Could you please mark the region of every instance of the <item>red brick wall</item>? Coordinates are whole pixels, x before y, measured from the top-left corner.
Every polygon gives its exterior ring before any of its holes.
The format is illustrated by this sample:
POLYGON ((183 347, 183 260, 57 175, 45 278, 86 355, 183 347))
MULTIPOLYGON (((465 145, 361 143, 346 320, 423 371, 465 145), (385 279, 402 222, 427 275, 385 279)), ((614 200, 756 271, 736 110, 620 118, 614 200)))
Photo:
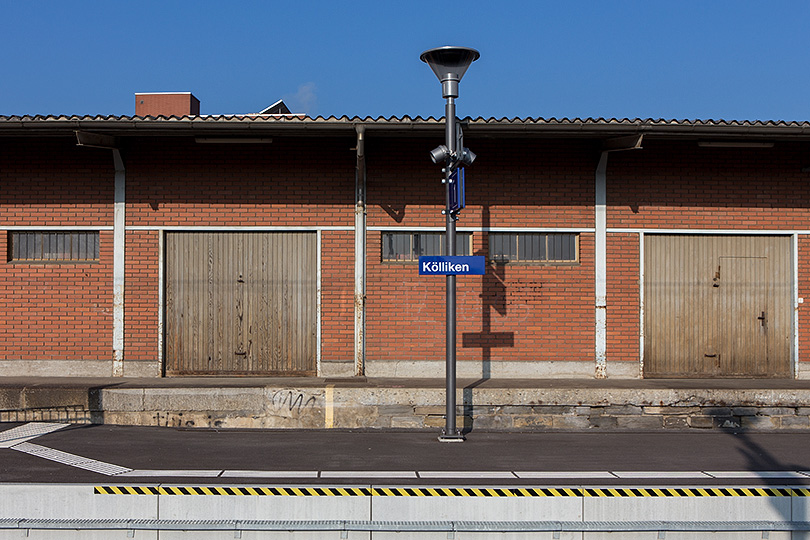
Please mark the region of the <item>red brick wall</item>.
MULTIPOLYGON (((268 145, 202 145, 190 138, 125 139, 122 151, 127 169, 127 227, 338 226, 348 230, 322 232, 322 359, 350 361, 353 355, 353 251, 354 137, 335 138, 277 138, 268 145)), ((644 150, 611 154, 608 165, 608 226, 613 228, 810 229, 810 205, 804 147, 794 143, 779 143, 772 149, 706 149, 691 142, 645 141, 644 150)), ((444 227, 442 171, 427 155, 441 137, 388 138, 367 134, 368 208, 368 233, 367 360, 443 360, 445 279, 418 277, 416 264, 381 262, 381 230, 406 230, 417 227, 444 227)), ((489 265, 486 277, 458 277, 458 354, 460 360, 594 360, 593 232, 580 233, 580 261, 573 265, 489 265)), ((594 171, 599 153, 594 142, 574 140, 468 138, 467 143, 480 157, 467 172, 467 204, 457 226, 473 228, 473 253, 487 255, 489 228, 512 227, 592 229, 594 221, 594 171)), ((3 264, 0 301, 1 358, 110 359, 112 351, 112 232, 101 231, 101 262, 76 264, 3 264)), ((4 141, 0 148, 0 226, 112 226, 114 189, 112 155, 108 150, 77 148, 72 138, 4 141)), ((157 361, 159 232, 151 230, 129 230, 127 236, 126 361, 157 361)), ((638 360, 638 234, 613 232, 608 235, 608 361, 638 360)), ((802 235, 799 248, 799 295, 809 298, 810 242, 802 235)), ((800 331, 801 360, 810 361, 810 338, 800 331)), ((803 304, 799 311, 801 329, 809 323, 803 304)))
MULTIPOLYGON (((0 331, 0 360, 72 360, 95 359, 112 360, 112 297, 110 290, 112 279, 112 232, 102 231, 100 235, 100 260, 96 262, 66 263, 6 263, 0 266, 0 331)), ((8 233, 0 230, 0 253, 7 253, 8 233)))
MULTIPOLYGON (((810 183, 803 168, 807 166, 806 145, 801 143, 777 142, 773 148, 701 148, 695 141, 645 141, 643 150, 611 154, 608 163, 608 227, 702 229, 757 230, 807 230, 810 223, 810 183)), ((626 322, 638 317, 638 308, 631 303, 618 312, 615 305, 608 308, 608 328, 615 327, 617 318, 624 337, 608 333, 616 351, 631 350, 633 328, 626 322)), ((800 237, 799 254, 799 296, 808 296, 807 283, 810 278, 806 240, 800 237)), ((631 262, 626 273, 616 269, 608 284, 628 294, 633 289, 630 285, 638 267, 636 262, 631 262)), ((802 329, 807 327, 809 317, 803 303, 799 309, 799 352, 801 361, 810 361, 810 342, 802 329)), ((630 249, 612 254, 609 246, 609 257, 631 256, 630 249)))
POLYGON ((159 255, 159 231, 128 231, 126 237, 125 302, 125 341, 124 358, 126 362, 158 362, 159 320, 159 266, 157 262, 159 255))
MULTIPOLYGON (((111 231, 101 231, 100 236, 100 260, 96 262, 56 263, 12 263, 6 258, 0 266, 0 359, 61 360, 99 359, 112 361, 112 297, 111 293, 113 240, 111 231)), ((112 153, 108 150, 79 148, 71 138, 4 140, 0 147, 0 245, 0 253, 8 254, 9 227, 79 226, 108 227, 112 225, 114 182, 112 153)))
MULTIPOLYGON (((220 227, 243 226, 304 227, 354 227, 355 163, 354 138, 345 138, 303 139, 275 138, 271 144, 197 144, 192 139, 170 140, 141 139, 131 144, 127 152, 127 225, 145 227, 220 227)), ((322 361, 351 361, 353 357, 354 232, 325 230, 322 234, 322 361)), ((137 235, 130 231, 127 238, 137 238, 128 252, 127 295, 136 287, 146 293, 146 298, 128 296, 126 314, 128 333, 125 356, 127 360, 157 358, 157 273, 158 263, 157 232, 137 235)))
POLYGON ((322 236, 322 257, 321 296, 322 302, 321 327, 322 361, 354 361, 354 233, 341 231, 323 231, 322 236))
POLYGON ((3 140, 0 149, 0 226, 111 226, 113 217, 114 175, 113 155, 110 150, 77 147, 75 139, 60 138, 56 139, 3 140))
POLYGON ((125 155, 127 170, 127 226, 298 226, 303 227, 330 226, 354 226, 354 199, 355 153, 351 150, 355 139, 275 139, 271 144, 196 144, 193 139, 167 140, 158 139, 140 139, 130 144, 125 155))
POLYGON ((610 372, 610 361, 629 361, 638 362, 640 357, 639 320, 640 267, 639 252, 639 235, 634 233, 610 233, 607 238, 607 346, 608 372, 610 372))
MULTIPOLYGON (((512 140, 468 139, 465 144, 480 156, 466 172, 467 206, 457 223, 457 227, 593 227, 594 177, 597 156, 591 143, 578 141, 512 140)), ((374 139, 372 131, 367 143, 368 191, 368 226, 373 227, 406 227, 427 226, 444 227, 446 221, 441 213, 445 199, 441 167, 430 162, 429 151, 437 145, 434 139, 374 139)))
MULTIPOLYGON (((572 360, 593 361, 594 339, 593 233, 580 235, 580 262, 574 265, 488 264, 486 276, 461 276, 457 278, 457 356, 459 360, 572 360)), ((477 161, 467 169, 467 208, 462 211, 457 227, 564 227, 585 228, 593 226, 593 175, 595 160, 591 143, 517 140, 499 141, 467 138, 466 145, 480 155, 477 161)), ((443 360, 445 344, 445 279, 441 277, 419 277, 417 264, 381 262, 381 231, 371 231, 368 245, 367 364, 379 360, 443 360)), ((441 167, 431 163, 428 154, 437 141, 430 139, 375 141, 372 134, 368 139, 368 175, 369 226, 404 231, 420 226, 444 227, 444 187, 441 182, 441 167)), ((488 235, 484 232, 473 233, 473 254, 488 256, 488 235)))
MULTIPOLYGON (((200 145, 189 139, 143 139, 125 142, 122 152, 127 170, 127 227, 164 227, 276 226, 285 227, 353 226, 355 152, 352 139, 278 140, 268 145, 200 145)), ((100 263, 31 265, 6 263, 0 271, 5 294, 1 297, 4 345, 0 358, 63 359, 112 359, 112 231, 102 231, 100 263)), ((8 226, 113 226, 114 168, 110 150, 78 148, 72 138, 47 141, 5 141, 0 147, 0 175, 4 188, 0 194, 2 223, 8 226)), ((126 240, 125 361, 158 361, 159 231, 128 230, 126 240)), ((324 358, 353 358, 353 233, 325 230, 323 238, 323 293, 331 308, 323 321, 324 358)), ((1 235, 4 249, 7 235, 1 235)))
POLYGON ((799 277, 798 286, 798 297, 804 299, 803 303, 799 305, 798 314, 799 362, 810 362, 810 334, 807 330, 810 326, 810 236, 806 235, 798 235, 798 273, 799 277))
POLYGON ((795 143, 779 142, 772 148, 700 148, 696 142, 646 141, 642 150, 610 154, 607 170, 608 184, 608 227, 738 229, 807 229, 810 218, 810 183, 802 168, 807 166, 804 147, 795 143))
MULTIPOLYGON (((457 360, 497 361, 504 360, 573 360, 592 361, 594 346, 593 315, 593 234, 587 233, 580 236, 580 265, 558 265, 488 264, 486 276, 457 276, 457 360)), ((445 278, 418 276, 418 266, 413 263, 396 263, 380 262, 382 232, 369 234, 369 261, 367 313, 367 362, 378 360, 443 360, 445 344, 445 278)), ((475 255, 489 252, 486 234, 474 233, 473 247, 475 255)))

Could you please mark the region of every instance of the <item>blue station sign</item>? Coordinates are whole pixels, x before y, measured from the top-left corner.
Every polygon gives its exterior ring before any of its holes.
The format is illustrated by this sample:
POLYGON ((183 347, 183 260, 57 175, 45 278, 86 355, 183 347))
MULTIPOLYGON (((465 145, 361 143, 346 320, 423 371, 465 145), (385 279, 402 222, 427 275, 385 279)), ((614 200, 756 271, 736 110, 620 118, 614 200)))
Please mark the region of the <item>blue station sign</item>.
POLYGON ((419 259, 419 275, 483 275, 486 273, 484 256, 421 256, 419 259))

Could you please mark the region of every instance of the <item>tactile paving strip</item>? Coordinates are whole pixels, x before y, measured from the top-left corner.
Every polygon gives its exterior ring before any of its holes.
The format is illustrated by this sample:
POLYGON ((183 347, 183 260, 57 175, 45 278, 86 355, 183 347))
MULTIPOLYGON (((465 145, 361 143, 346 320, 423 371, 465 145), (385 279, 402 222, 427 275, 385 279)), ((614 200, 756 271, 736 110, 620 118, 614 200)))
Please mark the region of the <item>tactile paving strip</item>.
POLYGON ((0 448, 10 448, 21 443, 31 440, 45 434, 53 432, 68 426, 70 424, 32 422, 1 432, 0 433, 0 448))
POLYGON ((45 447, 31 443, 27 442, 15 445, 12 449, 52 461, 106 475, 111 476, 131 471, 132 469, 76 455, 45 447))

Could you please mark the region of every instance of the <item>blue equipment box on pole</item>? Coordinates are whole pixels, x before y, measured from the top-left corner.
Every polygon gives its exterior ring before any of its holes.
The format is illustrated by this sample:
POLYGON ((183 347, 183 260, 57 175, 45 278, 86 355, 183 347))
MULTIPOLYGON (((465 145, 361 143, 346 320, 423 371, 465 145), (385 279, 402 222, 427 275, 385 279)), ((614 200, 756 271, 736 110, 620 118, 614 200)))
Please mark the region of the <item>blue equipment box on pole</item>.
POLYGON ((454 213, 458 212, 465 207, 465 180, 464 169, 463 167, 459 167, 452 172, 450 176, 450 211, 454 213))

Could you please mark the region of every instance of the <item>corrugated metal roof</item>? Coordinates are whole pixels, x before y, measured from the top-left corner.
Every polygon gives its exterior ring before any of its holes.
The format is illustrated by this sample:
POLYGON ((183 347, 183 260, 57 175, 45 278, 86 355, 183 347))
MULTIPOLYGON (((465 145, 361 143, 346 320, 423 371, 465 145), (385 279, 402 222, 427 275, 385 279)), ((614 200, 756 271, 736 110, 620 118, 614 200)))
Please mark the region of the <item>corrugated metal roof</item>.
MULTIPOLYGON (((204 132, 217 132, 286 131, 330 131, 353 130, 355 125, 361 124, 370 128, 393 132, 410 131, 434 131, 443 125, 443 118, 402 116, 378 117, 341 116, 315 117, 293 114, 270 115, 249 114, 243 115, 158 116, 150 117, 102 115, 0 116, 0 134, 22 134, 26 132, 56 132, 83 129, 126 135, 133 135, 150 133, 166 135, 198 134, 204 132)), ((513 133, 601 137, 633 133, 667 136, 715 136, 787 138, 810 138, 810 121, 715 120, 600 118, 477 118, 463 118, 469 133, 513 133)))

